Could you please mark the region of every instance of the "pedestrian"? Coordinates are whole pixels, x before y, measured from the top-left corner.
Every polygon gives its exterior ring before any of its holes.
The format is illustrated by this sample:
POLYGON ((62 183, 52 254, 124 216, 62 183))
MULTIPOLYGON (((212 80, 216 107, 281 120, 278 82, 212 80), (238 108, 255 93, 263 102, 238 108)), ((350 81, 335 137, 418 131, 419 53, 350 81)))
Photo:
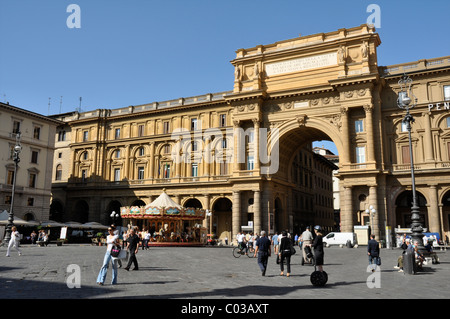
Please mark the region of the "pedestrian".
POLYGON ((136 232, 134 228, 130 228, 130 233, 127 239, 127 249, 129 253, 129 257, 127 266, 123 269, 129 271, 130 267, 133 262, 134 266, 133 270, 137 270, 139 269, 137 260, 136 255, 138 253, 139 247, 139 243, 140 239, 136 232))
POLYGON ((32 245, 36 245, 37 235, 35 231, 33 230, 30 236, 31 238, 32 245))
POLYGON ((301 234, 300 239, 302 242, 301 247, 303 256, 303 260, 306 261, 308 260, 307 255, 305 251, 305 247, 308 246, 310 247, 312 243, 313 239, 313 236, 311 232, 310 231, 310 226, 307 226, 304 232, 301 234))
POLYGON ((266 233, 263 229, 260 234, 260 237, 256 240, 255 245, 255 255, 258 259, 258 264, 261 270, 262 276, 266 276, 265 275, 267 269, 268 259, 271 255, 271 242, 267 237, 266 233))
POLYGON ((286 276, 289 277, 291 271, 290 267, 291 255, 291 249, 293 245, 291 238, 289 238, 286 231, 283 231, 282 233, 278 250, 279 253, 280 263, 281 276, 285 275, 284 274, 284 261, 286 258, 286 265, 287 271, 286 276))
POLYGON ((275 257, 278 253, 278 244, 279 246, 278 238, 278 234, 279 233, 275 232, 271 239, 271 242, 274 248, 274 251, 275 257))
POLYGON ((316 265, 319 271, 323 272, 324 257, 323 242, 322 238, 323 238, 321 226, 317 225, 314 228, 314 229, 316 236, 313 241, 312 246, 314 250, 315 265, 316 265))
POLYGON ((11 231, 11 237, 8 246, 7 250, 6 257, 10 257, 10 251, 12 247, 14 247, 18 253, 19 256, 23 255, 22 254, 20 249, 19 248, 20 235, 18 231, 17 230, 16 226, 12 226, 11 231))
MULTIPOLYGON (((119 243, 120 246, 120 233, 119 229, 116 228, 115 224, 111 224, 111 226, 110 226, 114 231, 114 235, 118 237, 119 243)), ((117 259, 118 264, 118 268, 121 268, 122 266, 122 261, 121 259, 117 259)))
POLYGON ((97 285, 103 285, 105 281, 110 261, 113 268, 112 279, 111 284, 113 285, 117 284, 117 263, 115 258, 113 259, 111 255, 111 250, 114 245, 120 245, 118 238, 118 235, 114 235, 115 228, 109 227, 108 230, 109 235, 107 236, 106 241, 107 245, 107 249, 104 257, 103 264, 99 272, 97 279, 97 285))
POLYGON ((375 265, 373 266, 372 267, 372 272, 375 272, 376 268, 379 263, 380 253, 379 244, 375 239, 375 235, 371 233, 370 237, 370 241, 369 239, 368 244, 367 252, 369 260, 369 265, 375 265))
POLYGON ((142 250, 146 249, 147 251, 149 248, 149 243, 151 235, 149 231, 145 231, 144 236, 142 248, 142 250))

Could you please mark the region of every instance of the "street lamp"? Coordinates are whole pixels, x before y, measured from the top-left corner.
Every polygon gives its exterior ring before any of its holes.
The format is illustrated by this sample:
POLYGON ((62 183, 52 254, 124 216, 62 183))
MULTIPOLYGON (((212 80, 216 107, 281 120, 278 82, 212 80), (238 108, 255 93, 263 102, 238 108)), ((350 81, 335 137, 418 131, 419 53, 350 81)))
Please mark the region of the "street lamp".
POLYGON ((409 143, 410 161, 412 185, 412 191, 413 199, 411 211, 411 226, 413 243, 417 241, 419 245, 419 250, 424 250, 423 241, 423 228, 420 221, 419 208, 417 202, 416 190, 415 185, 414 164, 412 147, 411 128, 411 124, 415 121, 409 110, 416 106, 417 98, 412 93, 411 87, 412 81, 410 77, 404 74, 398 82, 400 86, 400 90, 397 101, 397 104, 399 108, 406 110, 406 115, 402 122, 406 124, 406 128, 408 131, 409 143))
POLYGON ((113 210, 110 216, 112 219, 114 224, 115 224, 117 219, 119 218, 119 214, 114 211, 113 210))
POLYGON ((376 210, 371 204, 368 209, 365 210, 366 213, 369 214, 369 215, 371 219, 371 227, 372 229, 371 231, 372 235, 374 231, 373 222, 373 218, 376 213, 376 210))
POLYGON ((17 171, 18 167, 18 163, 20 162, 20 158, 19 155, 22 149, 20 142, 21 133, 17 131, 16 136, 16 144, 14 147, 13 152, 14 152, 13 156, 13 160, 15 164, 14 167, 14 172, 12 184, 12 191, 10 209, 4 242, 8 244, 11 238, 12 228, 14 224, 14 214, 13 210, 14 204, 14 200, 16 180, 17 171))

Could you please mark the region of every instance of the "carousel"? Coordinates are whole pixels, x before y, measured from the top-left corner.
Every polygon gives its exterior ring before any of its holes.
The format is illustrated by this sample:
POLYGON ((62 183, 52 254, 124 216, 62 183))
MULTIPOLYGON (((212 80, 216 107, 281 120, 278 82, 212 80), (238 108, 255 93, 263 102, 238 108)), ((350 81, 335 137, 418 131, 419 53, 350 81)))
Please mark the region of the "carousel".
POLYGON ((164 189, 162 194, 151 203, 144 207, 140 206, 120 207, 120 213, 124 223, 128 225, 128 228, 138 226, 140 230, 150 232, 151 237, 149 244, 153 246, 182 245, 202 245, 206 243, 206 228, 202 227, 203 220, 205 219, 205 210, 197 208, 187 208, 178 204, 169 197, 164 189))

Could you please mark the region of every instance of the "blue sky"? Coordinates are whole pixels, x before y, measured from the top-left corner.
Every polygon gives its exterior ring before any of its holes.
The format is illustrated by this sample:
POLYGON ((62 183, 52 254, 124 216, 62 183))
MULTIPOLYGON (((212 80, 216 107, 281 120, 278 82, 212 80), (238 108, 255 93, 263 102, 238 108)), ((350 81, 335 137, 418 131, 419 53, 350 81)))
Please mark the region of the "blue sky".
POLYGON ((230 61, 235 58, 235 50, 306 35, 358 26, 366 22, 371 13, 366 10, 371 3, 380 7, 380 26, 377 30, 382 42, 378 50, 379 65, 386 65, 450 55, 450 42, 448 37, 450 0, 418 1, 381 1, 345 0, 341 1, 259 0, 120 0, 0 0, 0 101, 45 115, 73 111, 80 103, 84 111, 100 108, 115 108, 217 92, 232 90, 234 71, 230 61), (81 28, 68 28, 66 22, 71 13, 65 11, 72 2, 81 8, 81 28))

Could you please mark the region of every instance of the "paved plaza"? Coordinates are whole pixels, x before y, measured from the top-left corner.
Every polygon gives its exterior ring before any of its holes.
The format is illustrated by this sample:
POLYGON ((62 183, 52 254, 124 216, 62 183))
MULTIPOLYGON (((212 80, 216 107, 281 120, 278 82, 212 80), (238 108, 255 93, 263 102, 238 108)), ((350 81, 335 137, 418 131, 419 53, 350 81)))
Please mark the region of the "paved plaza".
POLYGON ((266 300, 279 298, 290 299, 373 299, 436 298, 441 299, 450 297, 450 252, 439 252, 440 264, 432 265, 423 272, 412 275, 400 273, 394 268, 401 250, 397 249, 381 251, 382 261, 381 271, 373 274, 367 271, 367 258, 366 247, 350 248, 329 247, 325 249, 325 269, 329 277, 328 284, 324 288, 313 287, 309 280, 314 267, 310 265, 301 266, 301 257, 299 253, 293 256, 292 261, 291 277, 281 277, 279 268, 274 257, 270 257, 267 275, 262 278, 256 259, 243 256, 234 259, 231 247, 155 247, 138 253, 139 271, 119 269, 118 285, 111 285, 111 268, 109 269, 106 281, 104 286, 97 286, 96 281, 97 275, 101 266, 106 248, 88 245, 68 244, 61 247, 51 245, 44 247, 25 245, 21 247, 23 254, 20 258, 14 250, 10 257, 5 257, 6 247, 0 247, 0 298, 71 299, 120 298, 205 299, 227 299, 266 300), (80 288, 68 288, 75 283, 76 268, 79 270, 80 288))

